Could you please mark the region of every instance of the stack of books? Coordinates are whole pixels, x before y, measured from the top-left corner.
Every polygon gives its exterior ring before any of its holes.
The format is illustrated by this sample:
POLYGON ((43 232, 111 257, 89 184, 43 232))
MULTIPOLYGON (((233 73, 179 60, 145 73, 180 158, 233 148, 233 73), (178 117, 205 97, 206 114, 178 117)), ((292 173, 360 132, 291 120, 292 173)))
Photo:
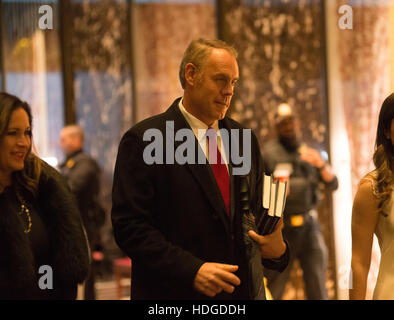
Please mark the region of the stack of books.
POLYGON ((257 225, 257 229, 261 235, 266 235, 271 233, 274 231, 277 224, 282 216, 285 207, 287 191, 288 181, 283 182, 279 180, 275 181, 272 176, 264 175, 263 194, 262 199, 263 213, 262 217, 257 225))

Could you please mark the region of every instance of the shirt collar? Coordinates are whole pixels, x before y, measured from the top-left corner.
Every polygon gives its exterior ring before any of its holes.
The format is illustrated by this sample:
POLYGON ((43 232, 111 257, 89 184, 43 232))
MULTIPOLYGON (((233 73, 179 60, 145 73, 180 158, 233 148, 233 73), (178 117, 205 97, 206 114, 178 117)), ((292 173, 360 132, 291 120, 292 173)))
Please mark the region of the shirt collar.
MULTIPOLYGON (((182 98, 179 103, 179 108, 181 112, 192 129, 194 133, 198 140, 199 142, 203 139, 207 129, 209 128, 206 124, 197 118, 186 110, 183 104, 183 98, 182 98)), ((216 120, 212 125, 211 127, 217 132, 217 136, 221 137, 220 136, 218 121, 216 120)))

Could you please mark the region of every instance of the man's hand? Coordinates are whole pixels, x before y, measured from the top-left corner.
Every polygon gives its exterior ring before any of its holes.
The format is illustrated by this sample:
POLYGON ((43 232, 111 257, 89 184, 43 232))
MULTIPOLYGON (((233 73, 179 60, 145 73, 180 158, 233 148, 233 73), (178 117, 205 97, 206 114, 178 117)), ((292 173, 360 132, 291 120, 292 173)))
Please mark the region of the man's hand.
POLYGON ((305 147, 301 147, 300 149, 301 159, 307 162, 311 165, 319 169, 320 170, 320 174, 322 178, 325 182, 331 182, 335 177, 335 175, 331 172, 331 168, 330 167, 321 156, 319 152, 316 150, 311 148, 305 147))
POLYGON ((301 159, 307 162, 311 165, 317 168, 320 168, 324 166, 325 164, 325 160, 321 157, 320 153, 316 150, 308 147, 301 147, 300 150, 301 155, 301 159))
POLYGON ((236 272, 239 266, 226 264, 216 263, 211 263, 207 262, 202 265, 198 271, 196 276, 194 280, 194 288, 201 293, 206 295, 210 297, 213 297, 223 291, 223 290, 228 293, 233 293, 235 286, 237 286, 241 283, 239 278, 232 273, 236 272))
POLYGON ((278 258, 284 254, 286 250, 286 245, 283 239, 282 234, 283 222, 283 218, 281 218, 278 223, 274 231, 270 234, 262 236, 251 230, 248 233, 251 238, 260 245, 260 249, 262 258, 267 259, 271 259, 278 258))

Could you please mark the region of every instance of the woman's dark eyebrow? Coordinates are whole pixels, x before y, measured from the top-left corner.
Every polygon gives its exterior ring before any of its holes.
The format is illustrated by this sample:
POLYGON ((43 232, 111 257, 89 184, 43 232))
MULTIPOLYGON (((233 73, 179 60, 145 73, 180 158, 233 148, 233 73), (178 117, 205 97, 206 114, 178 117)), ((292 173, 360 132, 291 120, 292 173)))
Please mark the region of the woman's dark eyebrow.
MULTIPOLYGON (((14 127, 10 127, 6 130, 10 131, 11 130, 22 130, 23 132, 23 129, 14 127)), ((30 126, 24 129, 25 130, 31 130, 30 126)))

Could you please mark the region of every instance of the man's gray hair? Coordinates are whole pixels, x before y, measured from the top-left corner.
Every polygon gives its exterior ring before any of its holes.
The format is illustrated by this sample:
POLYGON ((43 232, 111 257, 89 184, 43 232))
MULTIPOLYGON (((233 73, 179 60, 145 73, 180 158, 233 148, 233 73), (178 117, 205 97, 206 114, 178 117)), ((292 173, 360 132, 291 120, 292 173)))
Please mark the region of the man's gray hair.
POLYGON ((213 48, 226 50, 237 59, 237 52, 235 48, 229 45, 225 42, 221 40, 215 39, 206 39, 200 38, 191 42, 185 52, 180 66, 179 76, 182 87, 184 89, 186 85, 185 71, 185 67, 188 63, 192 63, 200 72, 202 70, 207 59, 213 48))

